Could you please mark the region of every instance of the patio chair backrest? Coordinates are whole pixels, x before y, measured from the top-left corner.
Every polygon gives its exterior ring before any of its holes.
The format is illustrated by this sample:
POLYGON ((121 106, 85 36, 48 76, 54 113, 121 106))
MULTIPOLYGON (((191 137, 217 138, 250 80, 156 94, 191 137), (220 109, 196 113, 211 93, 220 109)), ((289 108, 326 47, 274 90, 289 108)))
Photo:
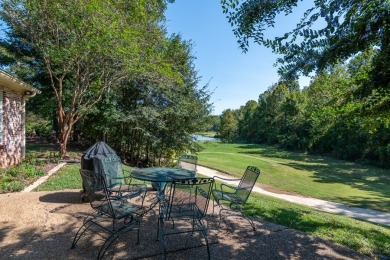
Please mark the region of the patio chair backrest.
POLYGON ((84 183, 87 197, 89 201, 92 208, 99 212, 105 212, 105 214, 115 218, 114 211, 110 202, 110 192, 106 185, 105 178, 101 175, 89 170, 80 169, 80 173, 84 183))
POLYGON ((125 180, 123 172, 121 159, 118 157, 105 157, 107 158, 103 158, 99 159, 99 160, 101 164, 102 174, 104 174, 106 183, 108 187, 111 187, 117 185, 121 185, 125 184, 125 180))
MULTIPOLYGON (((170 193, 168 197, 170 201, 169 204, 171 210, 173 206, 174 207, 178 208, 182 207, 187 209, 191 208, 196 215, 196 218, 202 219, 207 213, 209 202, 211 195, 211 191, 214 179, 210 178, 192 178, 190 179, 173 182, 169 191, 170 193)), ((182 210, 183 214, 185 214, 186 210, 182 210)), ((176 215, 179 212, 175 211, 176 215)))
POLYGON ((197 169, 198 156, 191 155, 183 154, 184 155, 180 155, 177 160, 177 167, 179 168, 183 168, 187 169, 196 173, 197 169))
POLYGON ((257 167, 253 166, 248 166, 242 178, 241 179, 237 189, 236 193, 240 198, 241 199, 243 204, 245 204, 260 174, 260 170, 257 167))

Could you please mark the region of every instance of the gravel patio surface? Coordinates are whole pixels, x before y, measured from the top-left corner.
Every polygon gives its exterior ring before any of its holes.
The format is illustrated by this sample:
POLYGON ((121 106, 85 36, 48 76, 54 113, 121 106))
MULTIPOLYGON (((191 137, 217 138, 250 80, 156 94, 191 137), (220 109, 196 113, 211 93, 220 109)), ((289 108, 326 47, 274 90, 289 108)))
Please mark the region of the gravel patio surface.
MULTIPOLYGON (((0 259, 95 259, 102 242, 101 238, 96 234, 86 234, 80 240, 75 249, 70 248, 75 234, 85 218, 93 213, 89 203, 81 203, 81 190, 65 190, 50 192, 27 192, 0 194, 0 259)), ((212 259, 371 259, 352 250, 328 241, 258 219, 253 219, 258 230, 252 231, 249 224, 242 218, 229 218, 229 222, 220 229, 213 218, 209 218, 209 241, 212 259)), ((140 244, 136 244, 136 232, 129 232, 117 239, 106 253, 105 259, 163 259, 163 246, 161 241, 156 241, 157 216, 151 212, 142 219, 140 244)), ((185 234, 173 236, 169 239, 167 259, 206 259, 207 253, 204 240, 197 235, 185 234)), ((154 195, 150 194, 146 203, 154 201, 154 195)))

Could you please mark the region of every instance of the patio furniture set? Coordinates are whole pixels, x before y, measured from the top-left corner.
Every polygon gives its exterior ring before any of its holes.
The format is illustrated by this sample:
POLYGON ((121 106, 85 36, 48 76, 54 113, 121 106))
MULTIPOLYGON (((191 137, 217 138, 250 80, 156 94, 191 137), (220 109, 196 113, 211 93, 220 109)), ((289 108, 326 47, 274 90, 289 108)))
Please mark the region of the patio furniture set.
POLYGON ((207 234, 207 225, 204 220, 206 216, 210 215, 214 216, 214 208, 219 207, 218 219, 220 228, 221 222, 233 214, 237 214, 249 221, 254 231, 255 227, 252 221, 242 210, 260 173, 259 169, 249 165, 241 179, 223 179, 223 181, 240 181, 236 187, 222 183, 217 186, 217 177, 211 178, 198 177, 196 173, 197 157, 192 155, 183 155, 178 158, 176 167, 155 167, 135 169, 125 176, 119 156, 106 155, 97 157, 94 170, 84 169, 79 170, 83 181, 84 195, 89 201, 96 214, 86 218, 73 239, 72 248, 74 248, 83 235, 94 227, 97 227, 106 233, 96 259, 102 259, 107 250, 117 238, 127 231, 137 231, 137 243, 140 243, 140 226, 142 219, 148 212, 153 211, 158 215, 158 221, 156 231, 156 240, 162 240, 164 247, 163 256, 165 260, 168 252, 168 237, 179 234, 199 232, 204 238, 207 251, 207 259, 211 258, 207 234), (154 201, 148 206, 144 205, 145 198, 151 190, 145 183, 152 183, 156 195, 154 201), (134 184, 134 179, 140 180, 142 184, 134 184), (209 207, 212 207, 212 213, 210 213, 209 207), (213 204, 209 205, 211 198, 213 204))

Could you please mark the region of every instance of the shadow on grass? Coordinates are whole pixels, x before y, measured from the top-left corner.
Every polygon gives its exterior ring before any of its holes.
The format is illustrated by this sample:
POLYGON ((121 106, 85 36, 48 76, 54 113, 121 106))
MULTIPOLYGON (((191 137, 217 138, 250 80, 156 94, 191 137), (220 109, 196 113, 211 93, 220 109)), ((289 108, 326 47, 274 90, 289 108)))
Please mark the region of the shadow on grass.
POLYGON ((357 221, 352 224, 351 219, 344 217, 335 217, 331 214, 313 211, 309 209, 288 208, 288 207, 281 208, 274 207, 273 210, 266 209, 260 206, 249 203, 245 209, 248 214, 262 217, 263 219, 297 230, 324 238, 346 246, 360 252, 375 257, 384 257, 383 259, 390 259, 390 241, 389 236, 390 232, 390 228, 378 226, 368 223, 369 227, 365 227, 366 221, 357 221))
POLYGON ((297 162, 298 163, 292 162, 288 163, 283 163, 283 165, 297 169, 312 172, 314 173, 312 177, 315 182, 322 183, 341 183, 355 189, 367 191, 372 195, 382 197, 379 199, 371 199, 367 197, 363 197, 355 196, 347 198, 332 198, 332 200, 337 199, 337 201, 360 207, 374 209, 382 211, 390 212, 390 175, 385 175, 385 171, 372 171, 368 168, 359 168, 359 166, 348 166, 344 167, 338 162, 329 162, 325 164, 317 165, 304 164, 297 162))
POLYGON ((275 147, 275 146, 256 144, 241 144, 236 147, 243 150, 238 152, 239 153, 255 155, 258 155, 263 157, 276 158, 292 160, 298 160, 303 161, 307 160, 308 157, 312 157, 311 160, 315 160, 318 164, 319 163, 325 160, 324 159, 323 157, 314 156, 303 153, 289 151, 275 147))
MULTIPOLYGON (((26 143, 26 157, 30 156, 36 158, 44 158, 49 157, 52 155, 58 155, 59 151, 59 144, 54 143, 42 142, 33 142, 31 143, 26 143)), ((67 155, 78 159, 81 158, 82 153, 89 147, 79 145, 77 144, 69 143, 67 146, 67 155)))

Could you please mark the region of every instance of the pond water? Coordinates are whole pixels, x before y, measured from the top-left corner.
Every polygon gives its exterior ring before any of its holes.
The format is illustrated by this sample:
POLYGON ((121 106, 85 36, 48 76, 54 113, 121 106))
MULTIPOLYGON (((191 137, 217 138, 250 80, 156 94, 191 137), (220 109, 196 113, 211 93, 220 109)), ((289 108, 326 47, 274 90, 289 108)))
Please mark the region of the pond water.
POLYGON ((212 142, 217 142, 221 140, 219 138, 209 137, 198 135, 192 135, 195 137, 196 141, 200 141, 203 142, 207 141, 212 142))

